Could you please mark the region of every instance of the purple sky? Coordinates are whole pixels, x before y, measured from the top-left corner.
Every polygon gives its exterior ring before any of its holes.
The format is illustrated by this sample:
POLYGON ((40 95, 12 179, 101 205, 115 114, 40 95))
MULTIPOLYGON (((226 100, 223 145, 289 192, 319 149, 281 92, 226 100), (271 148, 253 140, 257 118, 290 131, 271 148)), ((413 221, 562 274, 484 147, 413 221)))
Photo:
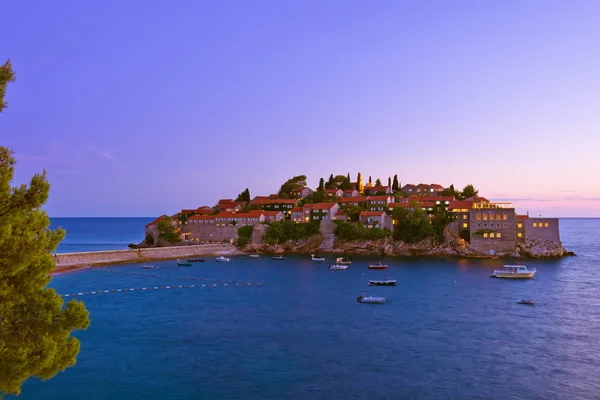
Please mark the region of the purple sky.
POLYGON ((8 107, 0 116, 0 144, 12 147, 18 158, 16 184, 45 168, 53 186, 47 209, 51 216, 152 216, 215 203, 221 197, 234 197, 248 186, 252 196, 273 193, 288 177, 306 173, 311 187, 331 173, 387 178, 397 173, 401 183, 473 184, 491 200, 512 199, 517 211, 546 216, 600 216, 600 1, 585 1, 305 1, 74 1, 12 1, 2 6, 0 62, 10 57, 18 78, 7 90, 8 107))

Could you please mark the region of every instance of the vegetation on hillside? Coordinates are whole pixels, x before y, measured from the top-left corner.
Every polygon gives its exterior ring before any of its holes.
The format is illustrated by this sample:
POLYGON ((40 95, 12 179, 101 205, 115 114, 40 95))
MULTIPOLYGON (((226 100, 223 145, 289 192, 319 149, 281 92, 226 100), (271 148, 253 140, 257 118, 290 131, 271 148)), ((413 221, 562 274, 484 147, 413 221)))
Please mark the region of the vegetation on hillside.
POLYGON ((335 234, 337 239, 341 241, 362 240, 378 240, 392 235, 392 232, 386 228, 381 229, 379 228, 365 228, 361 223, 348 223, 341 221, 334 221, 336 225, 335 234))
POLYGON ((238 228, 237 232, 238 236, 238 238, 236 243, 237 247, 243 247, 250 243, 251 239, 251 236, 253 232, 253 226, 244 226, 239 228, 238 228))
POLYGON ((240 201, 249 202, 251 199, 250 193, 248 188, 247 188, 239 194, 235 200, 236 201, 240 201))
POLYGON ((159 222, 157 228, 159 233, 159 237, 169 243, 174 244, 180 242, 180 235, 177 229, 174 227, 172 219, 168 216, 165 215, 163 219, 159 222))
POLYGON ((295 241, 307 238, 318 233, 320 224, 317 222, 312 222, 304 224, 298 224, 288 220, 279 221, 268 223, 269 227, 265 239, 266 243, 272 245, 272 244, 283 243, 289 240, 295 241))

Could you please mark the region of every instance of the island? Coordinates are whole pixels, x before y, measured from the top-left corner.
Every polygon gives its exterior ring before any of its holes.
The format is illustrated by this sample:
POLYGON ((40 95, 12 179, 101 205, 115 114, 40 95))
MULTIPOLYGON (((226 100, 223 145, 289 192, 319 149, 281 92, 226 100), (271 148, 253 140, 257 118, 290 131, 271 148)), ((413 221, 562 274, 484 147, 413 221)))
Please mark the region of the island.
POLYGON ((365 184, 359 172, 356 181, 352 182, 349 175, 331 175, 326 183, 322 177, 316 190, 307 187, 305 175, 295 176, 283 183, 277 193, 251 198, 249 190, 245 189, 235 198, 220 199, 215 205, 182 210, 174 215, 162 215, 145 226, 145 240, 131 247, 142 249, 164 247, 217 244, 234 245, 240 253, 328 253, 356 255, 423 256, 496 258, 502 257, 521 258, 558 258, 575 254, 566 250, 560 242, 559 218, 531 217, 527 214, 517 214, 511 202, 494 202, 482 197, 471 184, 458 191, 451 185, 447 187, 437 184, 407 184, 401 186, 396 175, 383 185, 378 178, 374 184, 370 176, 365 184))

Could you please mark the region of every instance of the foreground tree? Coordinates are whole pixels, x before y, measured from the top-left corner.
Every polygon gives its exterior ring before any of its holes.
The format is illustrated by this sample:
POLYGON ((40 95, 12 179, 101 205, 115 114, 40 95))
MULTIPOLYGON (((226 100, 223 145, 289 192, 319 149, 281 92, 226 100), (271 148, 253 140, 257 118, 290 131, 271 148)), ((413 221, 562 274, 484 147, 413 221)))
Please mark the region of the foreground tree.
POLYGON ((0 113, 8 105, 4 100, 7 84, 15 81, 15 75, 12 69, 12 65, 9 59, 4 65, 0 65, 0 113))
POLYGON ((467 184, 463 189, 460 196, 463 200, 464 199, 479 195, 478 194, 478 190, 476 190, 472 184, 467 184))
POLYGON ((280 188, 278 193, 281 199, 288 199, 293 198, 294 192, 295 189, 303 187, 306 187, 307 184, 305 175, 299 175, 287 180, 280 188))
POLYGON ((50 220, 41 208, 47 199, 50 186, 44 173, 35 175, 29 184, 11 188, 10 184, 13 178, 15 161, 10 151, 4 147, 0 147, 0 394, 19 394, 21 386, 30 376, 46 379, 75 364, 80 348, 79 340, 71 336, 72 331, 88 328, 90 315, 81 301, 72 300, 64 306, 62 297, 50 288, 46 288, 51 279, 49 274, 54 267, 52 253, 64 236, 64 230, 49 230, 50 220))
POLYGON ((171 218, 165 215, 163 220, 159 221, 157 228, 159 233, 160 239, 164 240, 172 244, 180 242, 180 235, 178 231, 175 227, 171 218))
POLYGON ((245 189, 245 190, 240 193, 237 197, 235 201, 240 201, 249 202, 250 200, 250 193, 248 188, 245 189))
POLYGON ((382 183, 380 179, 378 178, 377 177, 375 184, 375 186, 379 187, 382 186, 382 183))
POLYGON ((399 189, 399 184, 398 180, 397 175, 394 175, 392 186, 392 188, 393 192, 397 192, 399 189))
MULTIPOLYGON (((54 267, 54 260, 51 254, 65 235, 63 230, 49 230, 50 221, 46 213, 40 209, 47 200, 50 186, 44 173, 34 175, 29 184, 11 188, 14 172, 15 161, 10 150, 0 146, 0 397, 9 394, 19 394, 23 382, 32 376, 47 380, 59 372, 75 364, 80 348, 80 342, 70 334, 74 331, 87 328, 89 324, 89 314, 82 302, 72 300, 64 306, 62 297, 50 288, 46 288, 51 279, 49 274, 54 267)), ((6 106, 4 100, 6 85, 15 79, 11 64, 7 62, 0 67, 0 113, 6 106)))
POLYGON ((456 199, 460 199, 461 197, 461 193, 458 191, 456 191, 453 184, 450 185, 450 186, 442 190, 440 193, 441 196, 452 196, 456 199))

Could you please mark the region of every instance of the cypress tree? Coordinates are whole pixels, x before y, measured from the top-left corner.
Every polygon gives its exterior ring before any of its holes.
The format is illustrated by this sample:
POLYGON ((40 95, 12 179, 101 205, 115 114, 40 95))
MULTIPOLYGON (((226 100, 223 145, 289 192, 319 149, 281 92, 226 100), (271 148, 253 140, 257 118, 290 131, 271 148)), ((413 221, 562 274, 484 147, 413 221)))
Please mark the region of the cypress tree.
POLYGON ((390 187, 390 189, 392 185, 391 178, 391 177, 388 177, 388 187, 390 187))
POLYGON ((392 189, 395 193, 396 192, 399 190, 399 185, 397 175, 394 175, 392 187, 392 189))
POLYGON ((319 183, 318 189, 316 190, 324 190, 324 180, 321 176, 319 183))

